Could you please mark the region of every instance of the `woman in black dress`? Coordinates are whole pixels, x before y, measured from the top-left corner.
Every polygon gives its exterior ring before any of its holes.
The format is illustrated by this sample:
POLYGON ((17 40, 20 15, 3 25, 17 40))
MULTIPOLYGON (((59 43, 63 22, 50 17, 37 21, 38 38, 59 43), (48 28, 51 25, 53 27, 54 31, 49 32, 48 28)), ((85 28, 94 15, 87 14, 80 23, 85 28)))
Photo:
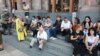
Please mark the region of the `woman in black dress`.
POLYGON ((79 54, 82 56, 84 56, 84 51, 85 49, 84 48, 85 46, 83 42, 84 38, 84 35, 82 30, 82 26, 79 24, 77 24, 75 28, 75 32, 74 30, 71 35, 71 40, 74 47, 73 54, 75 56, 77 56, 79 54))

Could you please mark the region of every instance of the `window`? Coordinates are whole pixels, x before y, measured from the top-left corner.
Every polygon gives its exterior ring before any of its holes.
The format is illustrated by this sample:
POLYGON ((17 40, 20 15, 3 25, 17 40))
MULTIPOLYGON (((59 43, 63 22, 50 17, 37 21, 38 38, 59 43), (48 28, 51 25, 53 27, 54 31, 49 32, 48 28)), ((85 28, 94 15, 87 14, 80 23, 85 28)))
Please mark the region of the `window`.
MULTIPOLYGON (((53 7, 55 7, 55 12, 69 12, 70 11, 70 0, 56 0, 56 2, 53 1, 53 2, 52 2, 52 0, 49 0, 49 11, 52 12, 52 8, 54 9, 53 7), (52 3, 54 3, 52 4, 52 3), (55 5, 54 5, 55 4, 55 5)), ((77 12, 78 11, 78 0, 73 0, 72 4, 73 3, 73 6, 72 6, 73 10, 72 10, 73 12, 77 12)))
POLYGON ((63 0, 61 4, 62 4, 62 11, 65 12, 69 12, 69 8, 70 4, 69 6, 69 0, 63 0))
POLYGON ((78 10, 78 4, 79 0, 74 0, 74 12, 77 12, 78 10))

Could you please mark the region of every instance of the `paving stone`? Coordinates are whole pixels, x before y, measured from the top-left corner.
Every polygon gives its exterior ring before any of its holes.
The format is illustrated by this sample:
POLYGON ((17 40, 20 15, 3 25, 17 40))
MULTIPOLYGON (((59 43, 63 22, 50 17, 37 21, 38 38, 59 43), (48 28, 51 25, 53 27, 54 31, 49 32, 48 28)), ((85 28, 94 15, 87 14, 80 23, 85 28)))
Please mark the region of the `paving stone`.
MULTIPOLYGON (((7 36, 9 37, 4 36, 4 42, 8 44, 9 46, 9 44, 15 48, 20 51, 20 55, 21 53, 22 52, 28 55, 29 56, 71 56, 72 55, 72 51, 73 49, 72 45, 71 45, 68 43, 64 42, 64 41, 59 39, 53 40, 48 41, 46 45, 44 47, 42 51, 40 51, 39 52, 38 47, 35 43, 35 47, 34 45, 32 49, 29 48, 29 44, 31 40, 31 39, 28 40, 27 38, 26 41, 20 42, 19 43, 17 39, 14 35, 12 36, 7 36)), ((15 51, 11 53, 13 54, 12 55, 16 54, 16 51, 15 51)), ((31 37, 26 37, 29 38, 33 38, 31 37)), ((18 56, 17 54, 16 56, 18 56)), ((13 48, 12 49, 13 51, 13 48)), ((9 50, 9 49, 8 48, 8 50, 9 50)), ((18 53, 18 52, 17 51, 17 53, 18 53)), ((23 56, 23 55, 22 54, 22 56, 23 56)))

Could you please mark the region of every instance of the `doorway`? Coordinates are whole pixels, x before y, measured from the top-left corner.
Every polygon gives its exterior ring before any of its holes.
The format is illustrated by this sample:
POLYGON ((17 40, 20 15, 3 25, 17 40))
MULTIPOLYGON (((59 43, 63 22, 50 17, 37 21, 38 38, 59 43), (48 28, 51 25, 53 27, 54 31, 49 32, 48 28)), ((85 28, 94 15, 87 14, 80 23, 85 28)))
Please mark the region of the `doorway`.
POLYGON ((17 10, 17 0, 10 0, 11 4, 11 9, 15 8, 13 9, 17 10))

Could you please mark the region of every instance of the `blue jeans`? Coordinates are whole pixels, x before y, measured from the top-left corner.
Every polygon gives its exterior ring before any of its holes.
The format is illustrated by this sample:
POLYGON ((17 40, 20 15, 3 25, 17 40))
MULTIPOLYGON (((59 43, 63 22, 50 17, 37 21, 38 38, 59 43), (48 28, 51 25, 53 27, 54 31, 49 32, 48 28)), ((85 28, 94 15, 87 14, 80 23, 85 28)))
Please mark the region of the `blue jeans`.
POLYGON ((57 31, 56 28, 52 27, 54 28, 50 28, 50 30, 49 30, 51 35, 49 36, 53 37, 56 37, 57 33, 56 35, 56 32, 57 31))
POLYGON ((50 31, 50 28, 45 28, 46 33, 47 31, 48 39, 51 37, 50 31))

